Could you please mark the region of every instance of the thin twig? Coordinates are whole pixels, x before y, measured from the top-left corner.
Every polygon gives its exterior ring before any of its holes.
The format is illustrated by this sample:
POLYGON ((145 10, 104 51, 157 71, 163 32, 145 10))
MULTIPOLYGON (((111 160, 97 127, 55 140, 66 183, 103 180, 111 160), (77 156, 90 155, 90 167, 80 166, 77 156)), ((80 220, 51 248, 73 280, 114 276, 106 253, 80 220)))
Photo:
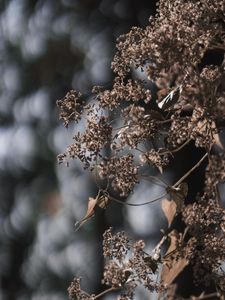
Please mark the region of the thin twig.
POLYGON ((198 162, 198 163, 191 168, 188 172, 184 174, 185 175, 181 177, 172 187, 176 187, 185 179, 197 168, 200 166, 200 165, 208 155, 208 153, 206 153, 198 162))
POLYGON ((219 298, 220 297, 219 293, 215 292, 214 293, 203 295, 201 295, 197 297, 191 297, 190 300, 197 300, 208 299, 214 297, 218 297, 219 298))
POLYGON ((94 297, 94 300, 99 298, 107 293, 121 289, 121 287, 112 287, 110 288, 105 290, 94 297))
POLYGON ((192 139, 189 139, 185 141, 182 145, 177 148, 173 150, 168 151, 164 151, 164 152, 158 154, 161 155, 168 154, 178 152, 179 151, 188 144, 191 140, 192 139))
POLYGON ((126 205, 129 206, 134 206, 134 207, 147 205, 149 204, 160 200, 168 194, 166 193, 165 193, 158 197, 152 200, 142 203, 135 203, 125 202, 116 198, 115 198, 107 193, 108 194, 105 194, 109 199, 120 204, 126 205))

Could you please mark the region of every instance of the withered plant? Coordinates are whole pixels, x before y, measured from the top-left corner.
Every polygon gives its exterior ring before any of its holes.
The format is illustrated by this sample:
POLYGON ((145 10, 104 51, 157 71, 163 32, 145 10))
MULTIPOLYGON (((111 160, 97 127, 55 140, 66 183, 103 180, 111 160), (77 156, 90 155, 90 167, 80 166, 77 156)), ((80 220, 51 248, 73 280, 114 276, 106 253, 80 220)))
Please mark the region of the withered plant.
POLYGON ((136 242, 130 240, 124 232, 114 233, 111 228, 106 231, 103 238, 103 247, 105 262, 103 282, 108 288, 98 295, 90 295, 81 289, 80 278, 75 278, 68 289, 70 299, 97 299, 107 293, 117 290, 119 300, 134 299, 136 286, 143 285, 149 292, 157 291, 160 299, 185 299, 177 294, 176 278, 187 266, 191 266, 195 283, 205 287, 200 295, 190 297, 190 299, 224 299, 225 287, 225 275, 222 267, 225 257, 225 216, 222 204, 221 186, 225 178, 225 155, 221 137, 225 122, 225 0, 159 0, 157 14, 149 19, 149 25, 145 28, 132 28, 130 32, 119 37, 117 43, 117 51, 112 62, 112 68, 115 75, 111 89, 94 86, 92 101, 88 102, 79 92, 72 90, 67 93, 64 99, 57 101, 61 117, 66 127, 71 123, 83 122, 86 126, 82 132, 78 131, 73 137, 74 141, 58 159, 60 163, 78 158, 95 177, 99 190, 97 197, 89 197, 87 213, 76 225, 77 229, 93 216, 97 206, 106 209, 112 201, 131 206, 148 205, 155 201, 162 200, 162 210, 168 221, 168 227, 159 243, 151 254, 144 251, 145 242, 141 240, 136 242), (168 164, 173 164, 174 156, 190 143, 203 150, 202 158, 196 163, 191 165, 189 170, 173 186, 165 186, 165 193, 156 199, 148 199, 143 203, 130 202, 127 198, 139 182, 144 179, 147 168, 152 166, 158 169, 160 176, 154 177, 149 175, 149 179, 163 182, 163 176, 168 164), (202 165, 206 165, 204 190, 199 192, 191 204, 186 204, 186 198, 191 188, 186 183, 190 174, 202 165), (178 216, 182 218, 184 230, 180 231, 173 229, 172 223, 178 216), (164 255, 161 248, 166 240, 169 247, 164 255), (211 294, 205 292, 208 285, 215 287, 211 294), (212 63, 206 58, 211 55, 216 58, 216 63, 212 63), (142 73, 142 80, 136 75, 137 71, 142 73), (157 98, 154 94, 152 90, 157 90, 157 98))

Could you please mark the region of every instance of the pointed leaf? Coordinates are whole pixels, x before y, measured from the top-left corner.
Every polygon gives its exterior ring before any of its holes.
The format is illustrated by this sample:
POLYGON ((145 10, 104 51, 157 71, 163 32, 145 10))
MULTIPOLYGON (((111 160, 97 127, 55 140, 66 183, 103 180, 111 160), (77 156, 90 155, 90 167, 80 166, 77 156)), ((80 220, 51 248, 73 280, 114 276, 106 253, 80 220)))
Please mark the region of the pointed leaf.
POLYGON ((75 226, 77 231, 87 220, 89 220, 94 214, 94 209, 96 205, 97 199, 90 197, 89 198, 89 199, 87 211, 84 217, 84 218, 77 222, 76 222, 75 226))
POLYGON ((102 197, 97 197, 95 198, 89 197, 89 199, 87 211, 84 217, 84 218, 77 222, 76 221, 75 228, 76 226, 76 231, 87 221, 92 217, 94 216, 94 214, 96 206, 100 207, 100 208, 104 209, 108 206, 109 202, 110 201, 108 197, 104 196, 100 196, 102 197))
POLYGON ((184 248, 184 254, 180 255, 175 258, 171 255, 169 254, 175 252, 176 250, 177 244, 180 240, 180 236, 176 230, 173 230, 170 234, 170 245, 165 256, 169 256, 164 261, 164 265, 162 269, 161 278, 162 282, 166 285, 170 285, 174 280, 183 270, 189 263, 189 259, 187 257, 189 247, 184 248))
POLYGON ((166 199, 163 199, 161 203, 161 206, 164 213, 167 219, 168 223, 168 227, 170 227, 170 224, 171 226, 173 220, 177 213, 177 206, 175 202, 175 201, 172 200, 170 201, 166 199))
POLYGON ((162 282, 167 285, 170 285, 174 280, 183 270, 189 263, 189 261, 188 259, 184 257, 185 258, 181 258, 176 261, 173 261, 173 265, 169 267, 168 265, 164 265, 163 268, 162 272, 161 277, 162 282))

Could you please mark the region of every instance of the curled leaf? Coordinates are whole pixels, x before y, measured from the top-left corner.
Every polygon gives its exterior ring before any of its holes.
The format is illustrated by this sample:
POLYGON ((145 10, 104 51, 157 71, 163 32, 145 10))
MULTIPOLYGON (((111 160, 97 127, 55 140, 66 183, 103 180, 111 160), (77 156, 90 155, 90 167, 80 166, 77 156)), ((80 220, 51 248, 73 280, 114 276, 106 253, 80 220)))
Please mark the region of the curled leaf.
POLYGON ((89 197, 89 199, 87 211, 84 217, 79 221, 75 223, 76 232, 86 221, 87 221, 92 217, 94 216, 96 206, 98 206, 101 208, 105 209, 107 206, 109 202, 109 198, 105 197, 107 196, 102 196, 98 197, 98 196, 95 198, 89 197))
POLYGON ((80 221, 76 222, 75 227, 77 231, 88 219, 90 219, 94 214, 94 209, 96 205, 97 200, 95 198, 89 197, 89 199, 87 211, 84 217, 80 221))

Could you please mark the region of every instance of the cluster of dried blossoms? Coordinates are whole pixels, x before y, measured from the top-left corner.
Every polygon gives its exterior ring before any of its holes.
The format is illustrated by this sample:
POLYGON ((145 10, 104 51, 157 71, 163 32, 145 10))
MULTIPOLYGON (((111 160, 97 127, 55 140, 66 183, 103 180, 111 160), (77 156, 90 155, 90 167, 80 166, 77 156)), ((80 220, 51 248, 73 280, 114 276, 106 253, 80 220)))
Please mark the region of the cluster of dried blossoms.
POLYGON ((159 261, 155 259, 144 251, 145 244, 143 240, 133 242, 128 238, 124 232, 119 232, 115 234, 112 233, 112 229, 110 228, 103 234, 103 253, 106 263, 104 270, 102 282, 105 285, 110 287, 100 294, 102 295, 89 295, 85 292, 81 290, 79 278, 75 278, 68 290, 71 299, 78 299, 93 300, 98 298, 109 291, 118 291, 119 295, 117 299, 120 300, 127 300, 133 298, 135 290, 138 286, 142 285, 151 292, 154 291, 160 292, 164 290, 163 286, 160 282, 156 282, 153 278, 153 274, 155 274, 160 263, 159 261))
MULTIPOLYGON (((214 280, 219 291, 224 291, 224 281, 219 271, 220 265, 224 258, 224 211, 221 206, 218 186, 225 180, 225 167, 224 152, 219 141, 219 132, 224 129, 225 110, 225 0, 212 1, 208 0, 161 0, 158 4, 158 11, 155 17, 151 17, 149 26, 143 29, 134 27, 128 34, 123 35, 118 39, 117 52, 112 63, 115 78, 111 90, 100 87, 93 87, 93 102, 85 103, 83 96, 75 91, 70 91, 63 100, 57 102, 61 111, 60 116, 66 127, 72 122, 85 122, 84 130, 74 134, 74 141, 59 158, 59 163, 71 158, 80 160, 87 169, 98 174, 100 178, 107 179, 107 188, 111 186, 120 196, 127 197, 132 191, 141 178, 142 165, 155 167, 162 173, 173 157, 173 153, 177 152, 193 140, 196 146, 205 150, 208 160, 208 166, 206 170, 205 193, 199 201, 184 208, 179 206, 191 237, 185 258, 187 264, 191 256, 196 266, 196 279, 201 278, 205 283, 214 280), (142 71, 145 80, 133 79, 132 75, 135 69, 142 71), (207 64, 207 58, 211 55, 218 55, 216 64, 207 64), (157 100, 151 92, 153 85, 157 90, 157 100)), ((129 260, 131 267, 118 265, 114 260, 106 269, 103 282, 114 287, 121 286, 135 274, 141 278, 147 288, 152 289, 147 285, 148 276, 138 271, 140 265, 144 260, 140 251, 134 250, 135 256, 133 263, 129 260), (132 270, 125 274, 124 267, 132 270)), ((125 248, 118 253, 123 254, 125 248)), ((82 295, 77 299, 84 299, 82 295)), ((130 285, 134 283, 132 278, 130 285)), ((75 285, 79 286, 77 280, 75 285)), ((108 190, 104 190, 109 195, 108 190)))

